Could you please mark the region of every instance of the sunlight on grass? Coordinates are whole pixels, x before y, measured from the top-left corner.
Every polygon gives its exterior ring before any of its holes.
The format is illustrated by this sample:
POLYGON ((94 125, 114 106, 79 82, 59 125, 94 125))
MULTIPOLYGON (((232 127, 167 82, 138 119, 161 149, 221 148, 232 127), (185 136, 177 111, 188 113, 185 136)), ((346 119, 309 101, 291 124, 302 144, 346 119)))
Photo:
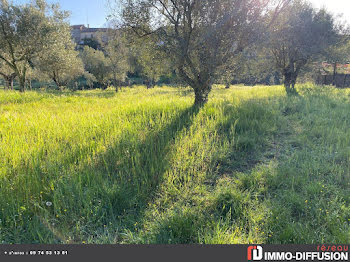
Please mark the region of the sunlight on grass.
POLYGON ((350 194, 349 189, 350 125, 348 115, 350 111, 350 91, 305 85, 299 87, 300 96, 286 97, 282 86, 234 87, 228 90, 216 85, 207 105, 200 109, 192 106, 194 97, 188 88, 159 87, 148 90, 141 86, 126 88, 117 94, 113 90, 68 92, 28 92, 24 94, 0 90, 0 243, 142 243, 201 243, 210 244, 267 243, 346 243, 350 241, 350 194))

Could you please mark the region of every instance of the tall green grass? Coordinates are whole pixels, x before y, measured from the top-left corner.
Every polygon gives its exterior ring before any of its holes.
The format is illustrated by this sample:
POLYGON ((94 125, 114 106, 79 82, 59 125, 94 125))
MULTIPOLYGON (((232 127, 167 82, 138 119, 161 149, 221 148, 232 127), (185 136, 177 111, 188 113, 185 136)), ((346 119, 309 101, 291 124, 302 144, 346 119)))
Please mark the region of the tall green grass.
POLYGON ((54 93, 30 92, 23 94, 0 91, 0 243, 164 243, 168 244, 183 243, 227 244, 240 243, 350 243, 350 196, 349 192, 350 164, 350 91, 306 85, 299 87, 300 96, 286 97, 282 86, 264 87, 248 87, 236 86, 229 90, 217 86, 214 90, 209 103, 202 108, 193 107, 193 96, 190 90, 165 87, 148 90, 140 86, 117 93, 110 91, 94 91, 54 93))

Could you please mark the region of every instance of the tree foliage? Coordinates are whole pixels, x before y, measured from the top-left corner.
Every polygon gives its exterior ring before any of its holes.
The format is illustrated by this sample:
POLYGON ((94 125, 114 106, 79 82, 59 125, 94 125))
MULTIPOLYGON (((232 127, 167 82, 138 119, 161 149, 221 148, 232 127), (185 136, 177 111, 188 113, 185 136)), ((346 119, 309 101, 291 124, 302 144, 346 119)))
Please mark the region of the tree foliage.
POLYGON ((35 60, 35 64, 41 72, 47 75, 50 79, 54 81, 58 88, 68 84, 68 82, 84 74, 84 67, 82 61, 79 56, 79 52, 75 50, 75 44, 72 42, 71 37, 70 27, 67 23, 63 23, 60 25, 60 29, 52 33, 51 37, 56 40, 50 47, 44 50, 39 54, 35 60))
POLYGON ((100 88, 105 89, 108 87, 109 81, 111 78, 113 73, 111 60, 107 57, 105 55, 102 51, 93 49, 93 48, 87 46, 86 45, 81 53, 81 58, 84 64, 85 70, 94 76, 95 80, 95 82, 100 88))
POLYGON ((43 0, 39 0, 33 1, 29 4, 19 5, 12 4, 6 0, 0 0, 0 59, 6 63, 13 71, 19 79, 20 87, 21 92, 25 90, 26 75, 28 67, 32 65, 33 59, 37 56, 44 50, 51 47, 58 38, 52 36, 54 32, 59 32, 61 23, 67 18, 68 13, 60 11, 59 6, 54 4, 50 6, 43 0))
POLYGON ((163 51, 161 45, 154 40, 152 34, 146 37, 133 39, 131 43, 132 50, 135 55, 136 62, 138 66, 139 73, 146 79, 148 88, 153 87, 157 81, 159 81, 161 76, 168 76, 171 74, 173 65, 170 60, 163 51))
POLYGON ((16 75, 14 72, 11 67, 8 66, 5 62, 0 60, 0 75, 4 80, 5 81, 5 85, 6 89, 13 89, 13 84, 15 77, 16 79, 16 75))
POLYGON ((113 84, 117 91, 120 83, 125 81, 127 74, 129 70, 128 56, 129 52, 125 37, 122 32, 115 30, 109 30, 109 42, 105 45, 104 50, 107 56, 110 61, 110 67, 112 75, 113 84))
POLYGON ((176 0, 169 1, 165 0, 126 0, 121 2, 123 25, 139 36, 147 36, 152 35, 158 46, 173 62, 179 76, 190 86, 194 89, 196 99, 195 104, 201 104, 206 103, 214 81, 219 78, 225 66, 230 64, 232 59, 242 52, 242 50, 256 41, 262 33, 266 31, 266 26, 272 22, 277 15, 285 6, 288 0, 279 0, 272 17, 268 12, 276 1, 270 0, 176 0))
POLYGON ((325 9, 316 10, 308 3, 296 0, 286 8, 279 17, 276 24, 272 28, 268 45, 275 59, 276 66, 284 77, 284 83, 287 93, 295 93, 295 86, 299 73, 307 64, 312 59, 324 53, 327 48, 337 41, 338 34, 334 19, 325 9))
MULTIPOLYGON (((327 48, 325 53, 320 59, 324 60, 324 59, 329 63, 333 64, 333 85, 335 85, 336 79, 336 75, 338 74, 338 70, 337 68, 339 64, 345 64, 350 62, 350 39, 348 34, 346 34, 338 37, 339 40, 334 44, 327 48)), ((322 70, 324 69, 323 67, 322 70)))

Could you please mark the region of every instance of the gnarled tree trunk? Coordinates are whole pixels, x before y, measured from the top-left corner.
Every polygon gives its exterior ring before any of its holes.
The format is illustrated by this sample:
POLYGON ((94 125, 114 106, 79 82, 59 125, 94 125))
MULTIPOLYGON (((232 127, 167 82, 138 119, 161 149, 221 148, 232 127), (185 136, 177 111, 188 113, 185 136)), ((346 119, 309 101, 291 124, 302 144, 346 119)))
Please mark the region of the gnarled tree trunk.
POLYGON ((294 64, 292 62, 287 68, 283 70, 284 81, 284 85, 287 93, 289 95, 297 94, 297 92, 295 88, 297 78, 299 70, 295 70, 294 64))
POLYGON ((5 84, 6 82, 5 89, 6 90, 10 90, 11 88, 11 81, 8 77, 7 80, 5 77, 5 84))
POLYGON ((335 86, 336 86, 336 82, 337 70, 337 63, 336 61, 333 65, 333 74, 332 85, 335 86))
POLYGON ((19 75, 18 77, 20 88, 20 92, 24 93, 25 92, 25 88, 26 82, 25 75, 19 75))
POLYGON ((204 84, 206 85, 200 85, 193 88, 194 89, 195 97, 195 105, 198 106, 202 106, 208 102, 209 93, 211 92, 212 88, 212 86, 208 84, 204 84))
POLYGON ((7 75, 3 73, 0 74, 2 75, 4 79, 6 84, 5 89, 6 90, 11 90, 9 89, 13 90, 13 83, 16 76, 17 75, 13 73, 9 75, 7 75))
POLYGON ((61 90, 61 87, 59 77, 55 70, 53 70, 52 75, 52 79, 56 85, 59 90, 61 90))
POLYGON ((10 78, 6 78, 5 76, 5 81, 6 85, 5 86, 5 90, 10 90, 11 86, 11 82, 10 78))
POLYGON ((55 78, 53 78, 53 80, 55 83, 58 89, 61 90, 61 87, 59 81, 55 78))
POLYGON ((151 89, 155 87, 155 80, 151 79, 147 81, 147 89, 151 89))

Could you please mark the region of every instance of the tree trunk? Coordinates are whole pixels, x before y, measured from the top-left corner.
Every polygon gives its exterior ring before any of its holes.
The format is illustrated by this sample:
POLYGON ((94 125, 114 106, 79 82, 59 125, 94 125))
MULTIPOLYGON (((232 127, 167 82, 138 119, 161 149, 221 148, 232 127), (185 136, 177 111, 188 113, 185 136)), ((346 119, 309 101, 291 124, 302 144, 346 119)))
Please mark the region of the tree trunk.
POLYGON ((332 85, 335 86, 336 86, 336 82, 337 68, 337 64, 335 61, 333 68, 333 78, 332 85))
POLYGON ((208 101, 209 94, 212 88, 211 85, 203 85, 194 88, 195 96, 195 105, 197 106, 201 106, 205 105, 208 101))
POLYGON ((291 92, 291 88, 292 82, 291 77, 292 79, 291 73, 289 71, 285 71, 284 74, 284 84, 287 94, 290 94, 291 92))
POLYGON ((151 81, 149 81, 151 80, 147 81, 146 86, 147 84, 147 89, 151 89, 152 87, 151 81))
POLYGON ((151 89, 155 87, 155 80, 153 79, 149 79, 151 80, 147 80, 146 83, 147 89, 151 89))
POLYGON ((230 89, 230 84, 228 82, 225 87, 226 89, 230 89))
POLYGON ((53 78, 53 80, 55 83, 58 89, 61 90, 61 87, 59 81, 55 78, 53 78))
POLYGON ((296 93, 295 84, 296 86, 297 75, 298 74, 294 73, 292 75, 292 81, 291 79, 292 87, 291 88, 293 93, 296 93))
POLYGON ((2 74, 5 81, 5 90, 11 90, 9 89, 13 90, 13 83, 15 76, 14 74, 8 75, 2 74))
POLYGON ((10 84, 14 81, 11 82, 11 78, 7 78, 5 79, 6 85, 5 90, 9 90, 12 89, 12 85, 10 84))
POLYGON ((118 94, 120 88, 121 91, 121 81, 119 81, 115 79, 114 82, 115 89, 118 94))
POLYGON ((24 77, 22 76, 18 76, 20 87, 20 92, 24 93, 25 91, 25 82, 26 82, 24 77))
POLYGON ((27 70, 25 66, 24 66, 21 74, 20 72, 17 66, 16 66, 15 70, 15 74, 18 78, 20 87, 20 92, 25 92, 26 78, 26 70, 27 70))
POLYGON ((293 68, 288 68, 284 70, 283 75, 284 73, 284 84, 286 91, 287 94, 290 95, 296 94, 297 92, 295 88, 295 86, 297 78, 297 74, 294 70, 294 66, 291 67, 293 68))

